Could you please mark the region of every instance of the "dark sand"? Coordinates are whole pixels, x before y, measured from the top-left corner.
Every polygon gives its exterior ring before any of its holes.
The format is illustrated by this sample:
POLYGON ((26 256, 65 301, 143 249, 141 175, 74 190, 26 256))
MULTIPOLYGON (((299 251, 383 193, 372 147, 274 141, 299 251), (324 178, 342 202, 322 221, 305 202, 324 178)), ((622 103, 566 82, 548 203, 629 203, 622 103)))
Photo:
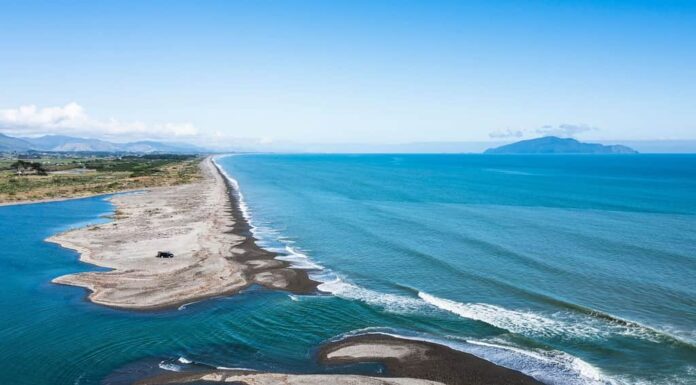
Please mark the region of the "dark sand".
POLYGON ((266 287, 285 290, 297 294, 306 294, 315 293, 319 283, 310 279, 306 270, 290 268, 290 262, 274 259, 281 254, 268 251, 258 246, 251 230, 251 226, 241 211, 238 192, 215 162, 215 167, 223 178, 228 192, 230 204, 229 212, 235 222, 229 233, 245 238, 234 248, 243 251, 235 253, 235 260, 244 263, 257 273, 255 282, 266 287), (259 273, 266 272, 267 279, 258 278, 259 273), (278 287, 278 281, 286 281, 285 285, 278 287), (256 263, 252 261, 268 261, 264 264, 256 263), (274 284, 273 278, 277 279, 274 284))

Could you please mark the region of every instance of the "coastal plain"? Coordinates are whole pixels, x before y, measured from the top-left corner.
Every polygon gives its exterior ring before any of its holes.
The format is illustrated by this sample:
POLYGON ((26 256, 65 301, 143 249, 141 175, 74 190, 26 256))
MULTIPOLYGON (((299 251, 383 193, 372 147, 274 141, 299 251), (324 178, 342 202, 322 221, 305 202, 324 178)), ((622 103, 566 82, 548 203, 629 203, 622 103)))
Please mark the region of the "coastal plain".
POLYGON ((139 155, 82 155, 52 154, 41 157, 19 158, 19 156, 0 157, 0 206, 55 201, 113 193, 159 187, 182 185, 194 182, 199 178, 199 169, 200 157, 193 155, 161 154, 139 155))

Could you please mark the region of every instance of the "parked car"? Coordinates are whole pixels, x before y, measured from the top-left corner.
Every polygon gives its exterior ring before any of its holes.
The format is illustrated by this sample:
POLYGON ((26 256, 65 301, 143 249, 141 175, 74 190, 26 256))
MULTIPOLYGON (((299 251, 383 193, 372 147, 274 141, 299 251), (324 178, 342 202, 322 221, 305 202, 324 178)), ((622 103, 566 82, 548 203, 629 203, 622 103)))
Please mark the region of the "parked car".
POLYGON ((175 255, 171 252, 167 251, 158 251, 156 258, 173 258, 174 256, 175 255))

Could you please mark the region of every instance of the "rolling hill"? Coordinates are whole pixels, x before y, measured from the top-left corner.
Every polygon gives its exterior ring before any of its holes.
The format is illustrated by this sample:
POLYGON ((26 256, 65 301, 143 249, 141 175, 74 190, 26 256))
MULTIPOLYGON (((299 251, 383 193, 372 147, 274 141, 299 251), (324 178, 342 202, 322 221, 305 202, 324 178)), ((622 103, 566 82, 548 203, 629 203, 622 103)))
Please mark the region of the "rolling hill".
POLYGON ((0 152, 50 151, 55 152, 120 152, 143 153, 204 153, 209 151, 200 147, 183 143, 172 143, 153 141, 143 141, 124 143, 115 143, 102 140, 59 135, 49 135, 33 138, 24 137, 22 138, 12 137, 4 134, 0 134, 0 152))

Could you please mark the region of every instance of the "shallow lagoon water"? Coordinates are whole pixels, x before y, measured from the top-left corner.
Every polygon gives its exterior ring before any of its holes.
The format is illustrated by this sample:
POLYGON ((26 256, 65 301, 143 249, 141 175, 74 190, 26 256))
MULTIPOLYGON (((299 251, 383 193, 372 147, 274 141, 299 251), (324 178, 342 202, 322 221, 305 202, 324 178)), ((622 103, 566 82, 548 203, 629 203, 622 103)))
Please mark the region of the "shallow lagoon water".
POLYGON ((694 332, 696 328, 696 244, 696 156, 578 156, 530 157, 467 155, 248 155, 221 158, 217 161, 238 181, 256 233, 266 247, 286 251, 297 265, 322 267, 311 274, 323 281, 324 296, 296 296, 252 288, 241 295, 201 302, 172 311, 140 313, 108 309, 84 301, 85 290, 50 284, 53 277, 94 267, 79 263, 76 253, 42 241, 48 236, 73 226, 109 220, 99 217, 113 209, 102 197, 31 205, 0 207, 1 241, 4 246, 0 258, 0 307, 0 384, 97 384, 113 370, 149 357, 171 370, 185 369, 187 360, 214 366, 297 372, 322 371, 311 359, 318 344, 342 334, 373 330, 442 342, 557 384, 648 383, 696 383, 694 332))

